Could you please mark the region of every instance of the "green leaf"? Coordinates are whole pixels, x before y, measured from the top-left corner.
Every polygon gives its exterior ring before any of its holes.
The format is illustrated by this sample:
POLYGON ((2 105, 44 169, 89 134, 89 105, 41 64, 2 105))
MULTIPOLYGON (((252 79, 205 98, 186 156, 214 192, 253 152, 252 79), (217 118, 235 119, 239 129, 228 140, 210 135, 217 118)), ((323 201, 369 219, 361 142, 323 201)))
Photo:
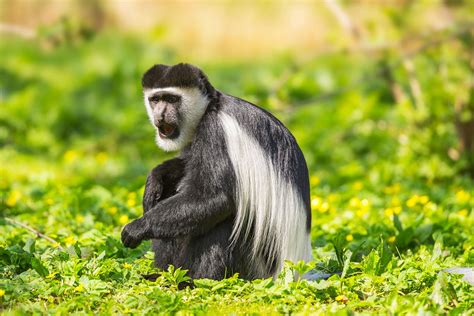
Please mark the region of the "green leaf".
POLYGON ((40 260, 35 257, 34 256, 31 260, 31 264, 33 268, 40 276, 45 277, 49 274, 49 272, 47 268, 42 264, 40 260))

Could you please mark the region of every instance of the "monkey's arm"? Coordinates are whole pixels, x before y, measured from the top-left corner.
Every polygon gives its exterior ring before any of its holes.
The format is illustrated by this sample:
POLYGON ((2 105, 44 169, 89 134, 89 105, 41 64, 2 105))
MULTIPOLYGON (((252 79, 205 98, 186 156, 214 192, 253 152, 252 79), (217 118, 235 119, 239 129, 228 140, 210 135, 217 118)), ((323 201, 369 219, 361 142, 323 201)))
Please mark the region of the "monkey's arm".
POLYGON ((159 203, 140 218, 126 225, 122 232, 122 240, 125 246, 133 248, 139 245, 142 240, 151 239, 174 238, 180 236, 189 235, 194 236, 202 234, 212 229, 215 225, 224 220, 232 213, 232 203, 228 196, 223 192, 214 194, 213 196, 203 198, 196 196, 190 196, 183 192, 175 195, 159 203))
POLYGON ((151 209, 159 202, 175 194, 176 194, 178 184, 184 174, 184 162, 179 158, 174 158, 163 163, 154 168, 148 175, 147 177, 143 199, 143 207, 144 213, 148 212, 151 209))

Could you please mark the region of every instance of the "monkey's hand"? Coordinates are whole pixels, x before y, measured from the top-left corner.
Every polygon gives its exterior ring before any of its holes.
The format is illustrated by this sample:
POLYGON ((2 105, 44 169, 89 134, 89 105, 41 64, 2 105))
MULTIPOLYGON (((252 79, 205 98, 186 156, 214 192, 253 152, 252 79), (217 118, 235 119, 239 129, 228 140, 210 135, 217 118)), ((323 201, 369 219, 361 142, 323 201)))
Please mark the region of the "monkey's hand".
POLYGON ((145 218, 141 217, 141 218, 135 220, 128 224, 123 228, 121 236, 122 242, 125 246, 133 249, 137 247, 143 240, 150 239, 149 235, 150 229, 149 223, 145 218))
POLYGON ((160 168, 154 168, 150 173, 147 178, 143 198, 143 204, 142 202, 144 213, 145 213, 155 206, 159 201, 162 195, 164 182, 161 170, 160 168))
POLYGON ((173 158, 155 167, 149 174, 147 178, 143 199, 143 205, 144 213, 147 213, 151 209, 156 206, 159 202, 176 194, 178 184, 184 174, 185 165, 181 158, 173 158))

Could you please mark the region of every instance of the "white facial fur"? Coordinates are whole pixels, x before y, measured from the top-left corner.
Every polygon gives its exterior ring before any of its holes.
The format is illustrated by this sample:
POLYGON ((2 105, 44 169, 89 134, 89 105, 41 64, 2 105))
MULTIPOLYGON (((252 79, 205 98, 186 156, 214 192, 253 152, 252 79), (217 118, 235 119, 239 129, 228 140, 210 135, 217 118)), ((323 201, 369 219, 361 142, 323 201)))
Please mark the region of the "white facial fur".
POLYGON ((188 88, 169 87, 165 88, 146 89, 144 92, 145 104, 150 121, 157 131, 156 136, 156 142, 159 147, 165 151, 177 151, 182 149, 191 142, 194 136, 196 128, 200 121, 206 109, 209 102, 207 98, 201 92, 198 88, 188 88), (153 111, 148 100, 149 96, 157 92, 167 92, 181 96, 181 106, 179 111, 183 120, 179 126, 180 135, 175 139, 169 139, 160 137, 158 130, 153 123, 153 111))
POLYGON ((253 223, 255 228, 249 266, 254 269, 253 274, 257 277, 269 277, 264 273, 269 267, 265 267, 260 254, 263 249, 268 249, 271 257, 278 256, 277 268, 273 277, 277 276, 283 266, 285 260, 296 262, 301 260, 308 261, 312 260, 310 237, 306 229, 306 213, 304 203, 296 188, 281 177, 269 157, 253 137, 240 127, 238 122, 228 114, 221 112, 219 116, 225 135, 228 152, 237 178, 237 214, 232 234, 232 242, 235 243, 239 239, 248 240, 249 230, 253 223))

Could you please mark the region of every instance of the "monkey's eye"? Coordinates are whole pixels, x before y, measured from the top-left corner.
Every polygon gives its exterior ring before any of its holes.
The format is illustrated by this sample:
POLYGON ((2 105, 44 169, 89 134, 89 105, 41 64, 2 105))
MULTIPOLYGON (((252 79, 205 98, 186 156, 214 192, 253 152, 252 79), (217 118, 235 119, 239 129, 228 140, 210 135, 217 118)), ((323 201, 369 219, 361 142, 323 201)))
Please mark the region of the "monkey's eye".
POLYGON ((150 103, 156 103, 160 101, 160 97, 156 95, 154 96, 149 97, 149 99, 148 99, 150 103))
POLYGON ((181 97, 177 95, 170 94, 166 94, 162 96, 162 97, 165 102, 172 103, 176 103, 180 101, 181 97))

